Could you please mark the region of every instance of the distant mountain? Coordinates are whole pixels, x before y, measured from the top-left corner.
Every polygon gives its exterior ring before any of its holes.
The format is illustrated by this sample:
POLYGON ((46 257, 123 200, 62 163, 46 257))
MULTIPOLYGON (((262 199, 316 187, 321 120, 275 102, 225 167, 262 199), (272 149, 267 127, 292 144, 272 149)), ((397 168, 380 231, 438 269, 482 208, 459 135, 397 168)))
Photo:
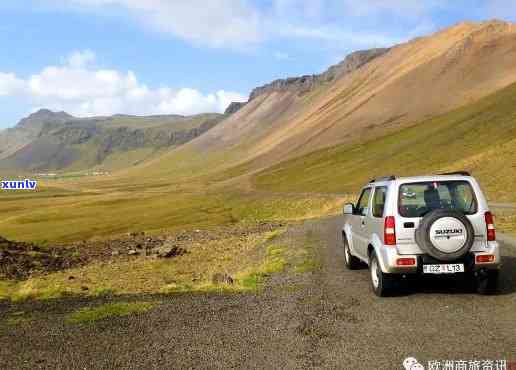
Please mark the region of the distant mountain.
POLYGON ((108 117, 76 118, 64 112, 53 112, 46 109, 42 109, 21 120, 15 127, 0 132, 0 169, 16 172, 55 170, 79 170, 90 168, 116 169, 138 163, 152 156, 161 150, 181 145, 200 135, 214 126, 226 116, 221 114, 203 114, 192 116, 168 115, 142 117, 138 116, 117 115, 108 117))
POLYGON ((10 128, 0 132, 0 159, 7 158, 32 141, 38 138, 44 125, 56 125, 63 124, 67 121, 74 118, 65 112, 52 112, 49 110, 43 109, 23 119, 17 124, 15 128, 10 128))

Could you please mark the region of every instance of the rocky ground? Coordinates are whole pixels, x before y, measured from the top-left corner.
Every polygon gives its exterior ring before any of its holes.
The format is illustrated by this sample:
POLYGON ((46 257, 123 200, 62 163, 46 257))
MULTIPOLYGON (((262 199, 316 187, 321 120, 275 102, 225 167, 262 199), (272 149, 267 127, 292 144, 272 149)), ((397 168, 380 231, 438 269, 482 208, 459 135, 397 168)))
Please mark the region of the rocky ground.
POLYGON ((62 270, 87 263, 88 257, 80 255, 76 249, 68 248, 42 247, 34 244, 28 243, 10 241, 0 237, 0 278, 15 279, 24 279, 29 277, 34 274, 39 274, 62 270))
POLYGON ((204 368, 279 369, 320 368, 337 369, 402 369, 402 361, 412 355, 427 367, 427 361, 437 360, 474 361, 516 359, 514 328, 516 315, 516 248, 504 243, 502 252, 504 264, 499 295, 479 296, 465 289, 463 285, 449 279, 420 281, 398 296, 381 299, 371 294, 368 269, 349 271, 344 268, 342 248, 338 236, 339 218, 312 220, 292 227, 274 242, 288 248, 289 253, 294 253, 311 244, 316 252, 319 268, 302 272, 291 271, 273 275, 262 292, 239 294, 185 294, 106 297, 98 298, 70 298, 48 302, 0 303, 0 368, 92 369, 111 368, 138 369, 204 368), (93 306, 108 302, 130 302, 136 300, 154 301, 158 305, 148 312, 125 317, 116 317, 85 325, 70 324, 65 319, 70 312, 85 306, 93 306), (6 320, 21 312, 31 320, 10 326, 6 320))
POLYGON ((184 231, 172 234, 154 235, 148 235, 143 232, 132 232, 114 239, 81 241, 70 245, 48 246, 41 246, 30 243, 11 241, 0 237, 0 278, 23 280, 35 275, 39 275, 85 265, 97 261, 102 261, 126 259, 136 256, 145 256, 151 258, 171 258, 185 254, 193 243, 203 242, 224 239, 230 237, 245 237, 251 234, 269 232, 285 225, 280 222, 261 222, 256 224, 221 227, 210 230, 202 230, 184 231))

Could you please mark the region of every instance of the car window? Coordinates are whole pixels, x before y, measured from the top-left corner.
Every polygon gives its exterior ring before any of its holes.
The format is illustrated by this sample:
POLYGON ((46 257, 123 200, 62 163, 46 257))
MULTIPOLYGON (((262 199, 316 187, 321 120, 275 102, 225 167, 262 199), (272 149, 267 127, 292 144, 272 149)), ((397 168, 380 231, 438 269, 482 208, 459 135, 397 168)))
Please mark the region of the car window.
POLYGON ((383 217, 384 210, 386 197, 387 189, 386 187, 376 187, 373 199, 372 212, 374 217, 383 217))
POLYGON ((365 216, 367 212, 367 208, 368 208, 371 190, 371 188, 367 188, 365 189, 364 189, 360 197, 356 207, 355 214, 365 216))
POLYGON ((435 181, 433 182, 428 182, 410 183, 401 185, 399 191, 399 203, 398 201, 399 214, 404 217, 421 217, 434 210, 439 209, 454 210, 467 215, 473 214, 477 212, 477 204, 474 191, 468 181, 435 181))

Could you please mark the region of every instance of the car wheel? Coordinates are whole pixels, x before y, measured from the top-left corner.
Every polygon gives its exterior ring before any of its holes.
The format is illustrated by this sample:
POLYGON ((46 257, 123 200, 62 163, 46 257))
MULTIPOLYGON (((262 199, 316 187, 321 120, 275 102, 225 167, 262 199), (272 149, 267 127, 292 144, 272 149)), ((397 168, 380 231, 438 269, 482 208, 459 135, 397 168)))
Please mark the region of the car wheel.
POLYGON ((352 255, 349 246, 347 239, 345 235, 343 235, 344 252, 344 256, 345 264, 348 269, 353 270, 359 269, 362 265, 360 260, 356 257, 352 255))
POLYGON ((394 277, 388 274, 383 273, 379 264, 378 259, 374 251, 371 256, 369 266, 370 270, 371 282, 372 289, 375 294, 380 297, 384 297, 392 295, 394 291, 395 285, 395 281, 394 277))
POLYGON ((477 281, 476 282, 476 288, 478 293, 484 295, 488 295, 496 293, 498 288, 499 272, 498 270, 490 270, 476 277, 477 281))

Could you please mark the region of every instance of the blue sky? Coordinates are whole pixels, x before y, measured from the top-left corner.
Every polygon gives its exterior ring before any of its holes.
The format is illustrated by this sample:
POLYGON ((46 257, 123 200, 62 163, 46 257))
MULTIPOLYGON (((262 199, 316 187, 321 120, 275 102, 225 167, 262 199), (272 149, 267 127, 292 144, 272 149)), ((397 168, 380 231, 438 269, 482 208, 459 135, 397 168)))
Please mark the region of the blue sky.
POLYGON ((516 0, 471 1, 411 0, 266 0, 262 1, 240 0, 30 0, 21 2, 0 2, 2 21, 0 25, 0 104, 2 114, 0 128, 12 126, 22 117, 41 107, 66 111, 79 116, 101 115, 118 113, 139 114, 191 114, 207 111, 222 111, 231 100, 245 100, 252 88, 277 78, 320 72, 352 51, 365 48, 387 46, 438 30, 464 20, 484 20, 496 17, 512 21, 516 19, 516 0))

